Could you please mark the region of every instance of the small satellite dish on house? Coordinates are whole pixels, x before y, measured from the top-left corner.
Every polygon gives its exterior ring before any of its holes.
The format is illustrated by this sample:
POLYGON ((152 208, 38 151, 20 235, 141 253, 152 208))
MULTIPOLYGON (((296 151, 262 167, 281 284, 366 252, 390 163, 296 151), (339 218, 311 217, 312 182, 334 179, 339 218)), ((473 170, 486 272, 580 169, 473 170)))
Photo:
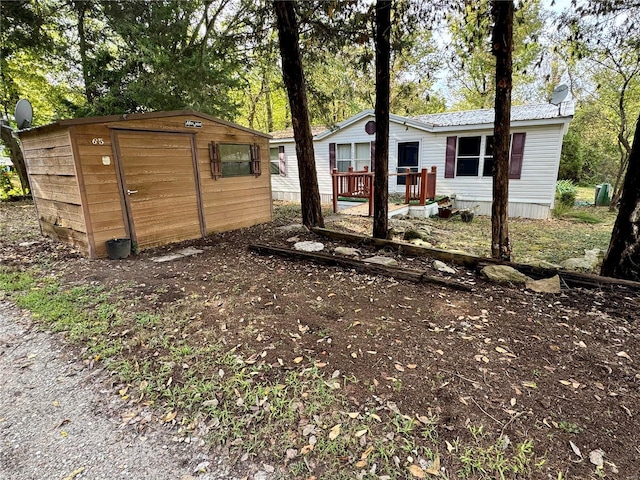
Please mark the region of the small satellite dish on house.
POLYGON ((554 89, 550 103, 554 105, 560 105, 564 100, 567 96, 569 92, 569 87, 565 84, 561 84, 557 86, 554 89))
POLYGON ((33 111, 32 107, 30 103, 27 99, 22 99, 17 102, 15 110, 15 119, 19 130, 30 128, 32 123, 33 115, 33 111))

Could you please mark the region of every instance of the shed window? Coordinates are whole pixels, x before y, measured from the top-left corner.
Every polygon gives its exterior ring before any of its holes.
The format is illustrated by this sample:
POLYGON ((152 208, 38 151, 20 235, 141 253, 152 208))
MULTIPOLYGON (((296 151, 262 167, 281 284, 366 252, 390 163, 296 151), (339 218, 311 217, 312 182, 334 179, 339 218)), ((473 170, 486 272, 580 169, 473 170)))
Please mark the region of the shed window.
POLYGON ((249 176, 250 175, 259 176, 261 172, 259 148, 257 145, 245 144, 220 144, 212 143, 210 146, 210 156, 212 171, 212 176, 217 179, 219 177, 249 176))
POLYGON ((250 145, 227 144, 220 144, 220 159, 222 166, 222 175, 223 177, 252 175, 251 164, 252 164, 251 147, 250 145))

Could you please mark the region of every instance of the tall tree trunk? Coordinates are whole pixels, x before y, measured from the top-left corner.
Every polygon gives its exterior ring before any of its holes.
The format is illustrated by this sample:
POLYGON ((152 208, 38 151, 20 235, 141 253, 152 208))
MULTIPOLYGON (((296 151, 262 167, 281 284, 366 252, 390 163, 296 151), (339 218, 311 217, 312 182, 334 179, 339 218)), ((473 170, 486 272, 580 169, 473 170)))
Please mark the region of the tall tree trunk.
POLYGON ((493 182, 492 217, 492 241, 491 250, 493 258, 505 260, 510 260, 511 250, 508 228, 509 159, 512 76, 513 27, 514 4, 512 0, 506 1, 492 0, 492 13, 494 20, 494 25, 492 37, 492 51, 496 58, 496 91, 495 102, 493 182))
POLYGON ((391 0, 378 0, 376 4, 375 33, 376 63, 376 90, 375 113, 376 130, 375 135, 375 150, 374 203, 373 238, 387 238, 388 232, 388 167, 389 145, 389 114, 390 92, 390 60, 391 0))
POLYGON ((77 26, 79 53, 80 54, 82 71, 86 98, 89 104, 92 104, 98 96, 91 75, 89 61, 87 54, 87 44, 85 26, 85 16, 88 6, 87 2, 83 0, 74 2, 74 6, 77 12, 77 26))
POLYGON ((308 110, 308 105, 306 93, 306 85, 299 46, 299 36, 294 5, 293 1, 277 0, 273 3, 276 14, 279 38, 279 44, 282 61, 283 80, 287 90, 291 112, 299 171, 301 194, 302 217, 303 223, 306 227, 324 226, 315 162, 314 149, 308 110))
POLYGON ((632 280, 640 281, 640 190, 638 186, 640 182, 640 116, 637 121, 633 143, 629 157, 629 161, 622 189, 619 212, 615 222, 609 247, 601 269, 601 275, 632 280))
POLYGON ((4 121, 0 120, 0 129, 1 139, 5 146, 9 149, 12 162, 15 168, 21 183, 22 194, 25 195, 30 191, 30 186, 22 150, 17 138, 13 135, 13 129, 4 121))

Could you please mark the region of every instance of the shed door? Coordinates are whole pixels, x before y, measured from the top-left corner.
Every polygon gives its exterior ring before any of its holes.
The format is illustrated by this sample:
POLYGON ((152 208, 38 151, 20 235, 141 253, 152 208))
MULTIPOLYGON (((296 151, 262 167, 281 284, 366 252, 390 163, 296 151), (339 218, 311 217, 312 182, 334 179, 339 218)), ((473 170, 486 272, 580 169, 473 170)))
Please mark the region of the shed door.
POLYGON ((127 205, 132 238, 141 249, 168 243, 202 236, 197 180, 194 168, 194 161, 190 135, 152 132, 127 132, 117 132, 119 155, 123 177, 122 181, 127 205))

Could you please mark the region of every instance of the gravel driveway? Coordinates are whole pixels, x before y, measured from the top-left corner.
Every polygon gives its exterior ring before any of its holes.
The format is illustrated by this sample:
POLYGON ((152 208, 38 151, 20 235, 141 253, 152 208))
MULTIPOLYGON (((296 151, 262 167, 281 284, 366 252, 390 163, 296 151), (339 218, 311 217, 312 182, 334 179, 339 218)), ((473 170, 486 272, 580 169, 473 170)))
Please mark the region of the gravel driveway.
POLYGON ((150 426, 139 434, 133 426, 122 426, 118 409, 122 401, 104 382, 108 377, 104 372, 86 365, 53 334, 37 330, 31 320, 8 302, 0 301, 0 480, 71 479, 175 479, 179 480, 232 479, 224 462, 209 455, 198 441, 188 443, 178 442, 174 431, 163 425, 150 426))

